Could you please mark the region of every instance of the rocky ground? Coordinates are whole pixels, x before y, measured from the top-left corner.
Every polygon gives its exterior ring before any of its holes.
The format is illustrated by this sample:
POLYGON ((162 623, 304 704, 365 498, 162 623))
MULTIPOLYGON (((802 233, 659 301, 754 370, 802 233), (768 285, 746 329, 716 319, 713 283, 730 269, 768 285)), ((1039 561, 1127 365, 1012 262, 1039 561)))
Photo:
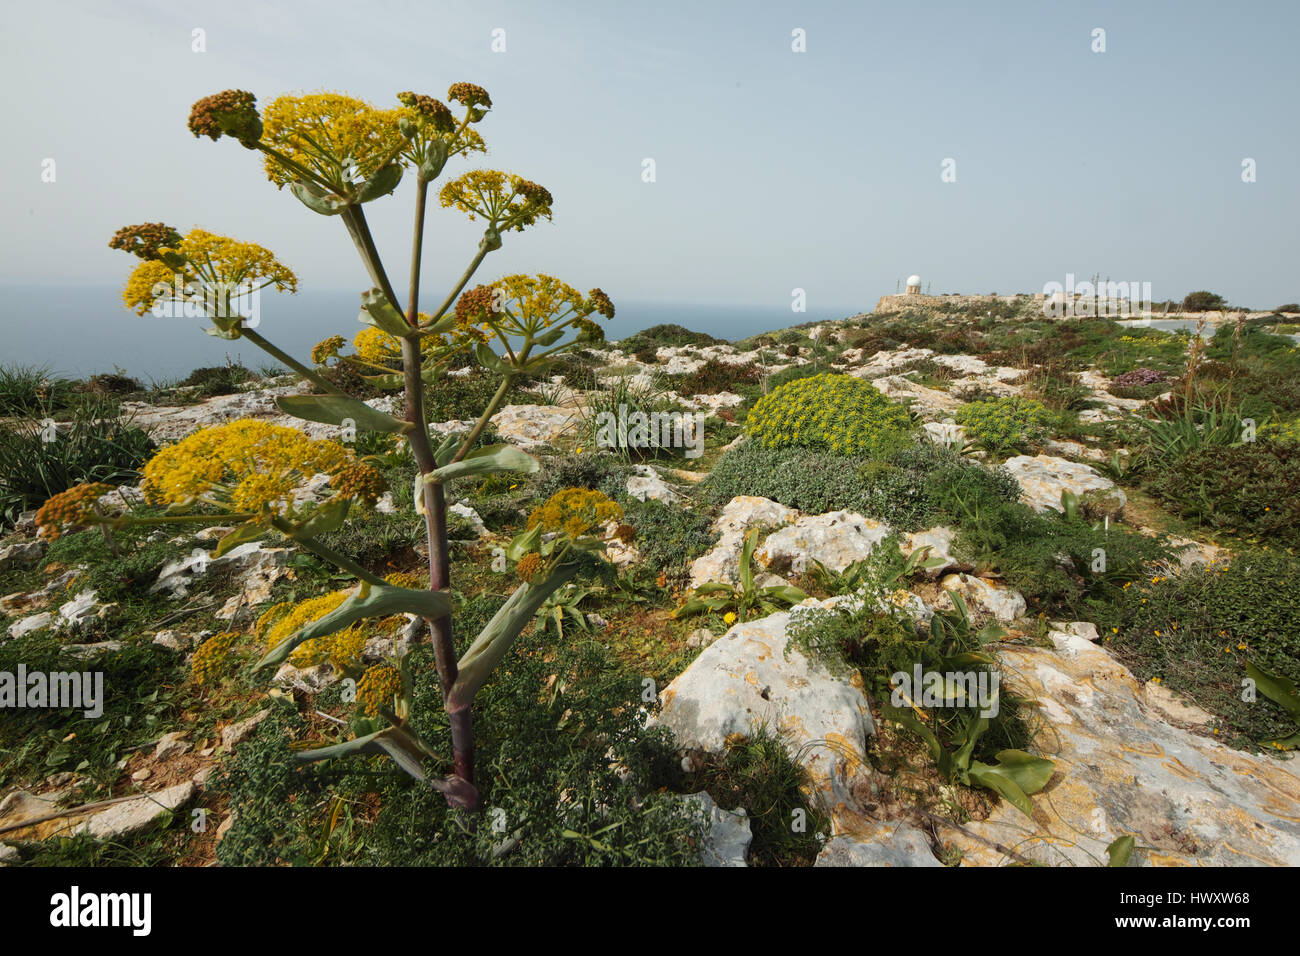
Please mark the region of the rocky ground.
MULTIPOLYGON (((764 377, 811 366, 864 380, 911 410, 919 441, 964 451, 967 460, 1004 468, 1019 488, 1020 502, 1054 520, 1079 500, 1102 525, 1168 541, 1171 559, 1146 573, 1157 580, 1231 563, 1235 546, 1221 535, 1171 517, 1121 475, 1131 449, 1105 427, 1141 416, 1169 390, 1129 399, 1109 391, 1116 376, 1095 365, 1070 374, 1069 425, 997 450, 980 444, 960 420, 970 402, 1045 395, 1040 362, 1012 364, 1011 349, 972 355, 903 343, 876 349, 869 319, 809 326, 745 343, 609 347, 587 353, 591 382, 564 375, 529 387, 491 419, 496 435, 549 461, 597 456, 582 422, 592 398, 618 384, 653 392, 656 403, 708 415, 706 452, 699 460, 659 455, 625 463, 614 490, 633 516, 656 501, 676 514, 699 514, 706 541, 676 564, 648 559, 653 541, 619 539, 611 522, 608 554, 642 595, 640 603, 603 589, 578 609, 582 630, 613 650, 631 673, 655 675, 651 725, 671 730, 685 774, 703 774, 762 726, 776 734, 799 769, 805 807, 825 818, 814 853, 782 862, 869 866, 1106 865, 1114 841, 1132 835, 1140 865, 1300 865, 1300 773, 1294 760, 1227 742, 1220 716, 1130 668, 1101 621, 1052 618, 996 569, 961 552, 958 522, 911 528, 849 509, 807 512, 764 496, 740 493, 710 504, 710 473, 745 441, 744 415, 762 393, 753 381, 683 392, 700 370, 754 369, 764 377), (986 649, 1002 675, 1004 692, 1023 698, 1032 735, 1025 748, 1056 763, 1049 783, 1032 797, 1032 817, 990 792, 938 777, 921 747, 888 719, 870 674, 839 668, 792 640, 791 625, 802 616, 856 599, 815 584, 812 571, 844 575, 884 550, 925 554, 926 566, 898 582, 889 599, 903 616, 922 625, 964 603, 974 625, 1001 625, 986 649), (801 587, 809 596, 783 609, 680 620, 671 613, 701 586, 743 587, 745 542, 753 530, 755 588, 801 587)), ((39 540, 28 513, 0 546, 0 644, 38 638, 89 668, 143 646, 162 656, 169 707, 148 724, 122 727, 119 741, 72 760, 53 732, 0 779, 0 861, 41 860, 33 845, 77 833, 103 843, 154 832, 152 847, 171 862, 207 864, 232 822, 231 804, 210 782, 281 698, 290 700, 321 734, 339 711, 317 701, 339 678, 327 663, 302 669, 283 664, 266 694, 240 685, 217 698, 186 683, 186 664, 197 645, 218 631, 245 629, 273 600, 330 585, 278 541, 248 542, 215 559, 207 553, 224 528, 148 539, 164 555, 131 592, 105 594, 107 559, 39 540)), ((248 417, 301 425, 278 412, 273 399, 300 386, 281 379, 191 405, 128 404, 124 411, 162 443, 224 419, 248 417)), ((520 519, 494 517, 501 500, 528 508, 514 488, 464 489, 455 506, 464 559, 482 572, 520 519)), ((692 798, 713 823, 702 852, 707 865, 746 865, 756 806, 737 805, 706 785, 692 798)), ((388 660, 411 636, 402 627, 371 638, 366 660, 388 660)), ((375 545, 403 566, 418 564, 419 542, 409 536, 375 545)), ((399 490, 382 498, 374 521, 399 519, 407 495, 399 490)), ((141 492, 128 484, 102 500, 106 510, 134 506, 141 492)), ((392 412, 391 398, 370 403, 392 412)))

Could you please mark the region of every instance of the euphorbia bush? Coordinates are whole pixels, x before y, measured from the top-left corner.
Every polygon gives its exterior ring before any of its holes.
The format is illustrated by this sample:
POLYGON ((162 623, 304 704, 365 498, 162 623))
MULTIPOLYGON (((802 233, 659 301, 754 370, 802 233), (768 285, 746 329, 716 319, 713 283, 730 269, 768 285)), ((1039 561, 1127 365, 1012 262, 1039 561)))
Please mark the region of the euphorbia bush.
POLYGON ((347 352, 343 336, 330 336, 313 349, 310 363, 302 363, 266 340, 237 306, 243 298, 267 288, 296 292, 296 275, 264 247, 196 229, 185 235, 160 222, 122 228, 109 244, 140 258, 123 294, 127 306, 142 313, 161 304, 200 304, 213 336, 250 341, 315 386, 317 393, 277 398, 281 410, 302 420, 393 435, 406 443, 419 470, 412 493, 428 537, 428 588, 409 580, 387 580, 321 542, 356 510, 371 507, 385 489, 381 473, 340 442, 248 419, 205 429, 160 452, 145 468, 145 492, 168 513, 144 518, 104 514, 95 489, 73 490, 47 503, 40 520, 48 534, 74 524, 100 524, 106 531, 136 525, 211 520, 214 507, 234 529, 218 544, 216 555, 274 530, 357 578, 355 587, 279 610, 261 631, 268 647, 259 668, 293 660, 330 660, 341 672, 358 674, 359 720, 370 732, 337 745, 298 754, 304 761, 355 753, 387 753, 408 773, 444 794, 451 806, 477 808, 471 709, 475 694, 547 598, 585 568, 599 567, 602 542, 585 522, 568 522, 546 535, 537 523, 506 549, 511 561, 524 559, 520 585, 457 660, 452 639, 451 573, 444 483, 456 477, 538 471, 536 459, 508 445, 476 445, 515 380, 544 373, 551 362, 581 344, 604 339, 593 315, 613 316, 613 304, 599 288, 584 294, 550 275, 516 275, 468 288, 485 257, 502 246, 504 235, 551 217, 552 197, 546 189, 522 177, 495 170, 472 170, 442 186, 437 201, 483 223, 483 235, 463 275, 429 313, 419 310, 424 228, 430 186, 453 158, 485 151, 477 127, 492 106, 485 89, 457 82, 447 91, 459 114, 434 97, 402 92, 387 110, 335 92, 279 97, 260 113, 252 93, 230 90, 199 100, 192 109, 188 127, 196 137, 227 138, 263 155, 268 180, 292 193, 308 210, 344 225, 369 276, 358 319, 366 325, 347 352), (409 724, 412 676, 399 659, 361 673, 357 640, 362 623, 403 614, 427 628, 451 731, 452 767, 443 775, 426 774, 425 759, 443 760, 409 724), (388 195, 412 172, 415 179, 413 238, 406 299, 400 301, 367 223, 364 205, 388 195), (469 361, 498 384, 467 431, 431 436, 424 405, 425 388, 469 361), (399 418, 366 404, 336 384, 342 380, 404 393, 405 414, 399 418), (298 493, 307 478, 328 474, 330 495, 321 502, 298 493), (342 364, 350 374, 324 374, 342 364))

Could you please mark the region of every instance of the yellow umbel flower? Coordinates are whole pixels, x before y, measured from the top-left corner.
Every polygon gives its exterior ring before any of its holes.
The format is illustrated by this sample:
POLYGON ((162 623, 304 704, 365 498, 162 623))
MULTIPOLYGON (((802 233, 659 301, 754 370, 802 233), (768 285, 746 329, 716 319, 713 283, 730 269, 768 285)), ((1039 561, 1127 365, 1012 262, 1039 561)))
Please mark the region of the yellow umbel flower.
POLYGON ((132 272, 123 293, 123 302, 141 316, 158 302, 179 301, 197 297, 208 315, 227 316, 231 314, 230 301, 234 296, 247 295, 271 286, 281 291, 297 292, 297 276, 264 247, 195 228, 185 235, 176 247, 158 249, 161 258, 141 261, 132 272))
POLYGON ((545 188, 517 175, 496 170, 473 170, 446 184, 440 192, 440 204, 446 208, 456 207, 468 215, 471 221, 481 218, 499 230, 513 229, 521 231, 541 218, 551 219, 552 196, 545 188))
POLYGON ((516 573, 522 581, 531 583, 543 569, 543 562, 540 556, 535 552, 530 552, 520 558, 516 566, 516 573))
POLYGON ((368 668, 357 683, 356 694, 356 702, 367 716, 379 716, 381 706, 392 709, 394 698, 400 696, 403 690, 400 672, 392 664, 382 663, 368 668))
POLYGON ((220 676, 232 646, 239 636, 238 632, 224 632, 207 639, 194 653, 191 659, 191 671, 195 682, 201 686, 210 686, 220 676))
MULTIPOLYGON (((394 161, 407 140, 399 128, 400 110, 381 110, 362 100, 339 93, 322 92, 282 96, 269 103, 264 112, 262 142, 289 160, 311 172, 340 195, 350 193, 354 185, 371 177, 381 168, 394 161)), ((275 155, 267 154, 266 166, 267 177, 279 187, 302 180, 304 175, 275 155)))
POLYGON ((300 430, 251 419, 243 419, 203 429, 158 452, 143 468, 143 487, 150 501, 168 504, 208 503, 233 511, 255 513, 264 518, 279 514, 294 514, 293 492, 304 481, 319 473, 330 474, 337 496, 372 502, 382 491, 382 477, 367 465, 356 463, 343 445, 326 439, 313 439, 300 430))
POLYGON ((622 518, 621 507, 600 491, 574 487, 561 490, 531 512, 528 519, 529 530, 540 525, 545 532, 561 532, 572 538, 580 537, 611 520, 622 518))
POLYGON ((113 490, 112 486, 102 483, 83 483, 54 495, 43 504, 36 514, 35 521, 40 536, 49 540, 55 540, 67 529, 96 520, 96 505, 99 498, 113 490))
MULTIPOLYGON (((309 667, 329 662, 339 670, 358 665, 369 633, 360 622, 334 633, 306 641, 294 649, 287 660, 296 667, 309 667)), ((269 652, 302 628, 335 610, 353 593, 349 590, 339 590, 305 600, 282 612, 266 632, 264 640, 269 652)))
POLYGON ((464 333, 485 338, 487 330, 506 336, 539 335, 544 332, 572 325, 580 329, 579 340, 586 341, 603 338, 603 331, 589 318, 594 312, 612 318, 614 307, 608 296, 597 287, 584 296, 573 287, 555 277, 544 274, 514 274, 502 278, 489 285, 480 285, 463 293, 455 308, 457 326, 464 333))

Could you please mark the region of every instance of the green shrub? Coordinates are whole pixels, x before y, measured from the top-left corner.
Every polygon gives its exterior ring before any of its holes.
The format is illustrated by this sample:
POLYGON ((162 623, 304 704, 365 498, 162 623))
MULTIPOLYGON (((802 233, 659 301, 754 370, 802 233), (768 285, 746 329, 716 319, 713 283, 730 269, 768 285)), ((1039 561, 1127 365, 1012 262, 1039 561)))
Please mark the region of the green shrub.
POLYGON ((1142 534, 1051 513, 1040 515, 1024 504, 1002 501, 959 509, 959 531, 952 548, 952 555, 982 573, 995 573, 1024 596, 1030 612, 1074 620, 1086 620, 1102 625, 1112 625, 1117 617, 1116 603, 1125 585, 1142 577, 1154 563, 1170 557, 1164 542, 1142 534))
MULTIPOLYGON (((434 422, 476 420, 492 398, 500 382, 499 378, 479 369, 468 374, 458 375, 445 375, 425 387, 424 400, 427 421, 434 422)), ((512 387, 502 404, 518 403, 531 404, 533 400, 512 387)))
MULTIPOLYGON (((607 651, 592 642, 562 644, 546 655, 515 651, 503 665, 500 677, 480 691, 475 721, 485 824, 467 830, 462 814, 449 809, 441 795, 415 782, 382 760, 294 767, 289 744, 306 732, 306 723, 294 713, 275 712, 236 753, 219 787, 241 811, 217 851, 222 865, 268 865, 278 863, 351 863, 376 866, 485 865, 510 866, 691 865, 697 863, 703 820, 663 786, 676 785, 681 775, 666 731, 642 729, 638 712, 640 681, 613 668, 607 651), (378 803, 377 811, 362 818, 352 817, 349 839, 320 840, 339 801, 345 806, 378 803)), ((447 750, 446 717, 430 695, 436 694, 431 647, 420 645, 406 657, 415 674, 414 729, 447 750)))
POLYGON ((181 384, 185 386, 197 387, 201 395, 208 397, 233 394, 239 391, 241 386, 258 378, 256 373, 238 363, 229 361, 222 366, 195 368, 181 384))
POLYGON ((1211 292, 1202 290, 1189 293, 1184 299, 1182 305, 1183 310, 1189 312, 1219 311, 1226 308, 1227 304, 1222 296, 1211 292))
POLYGON ((596 453, 559 455, 548 459, 547 466, 535 479, 533 491, 538 498, 545 500, 564 489, 573 487, 601 491, 612 499, 621 500, 626 497, 626 480, 635 474, 634 468, 613 455, 596 453))
POLYGON ((701 394, 716 394, 722 392, 734 392, 737 386, 743 384, 756 384, 762 380, 762 370, 752 364, 736 364, 710 358, 695 371, 682 376, 674 382, 674 389, 679 395, 686 396, 701 394))
POLYGON ((1201 446, 1178 458, 1147 470, 1142 484, 1172 512, 1207 527, 1255 537, 1289 547, 1300 546, 1300 454, 1290 441, 1264 440, 1225 447, 1201 446))
POLYGON ((1032 442, 1039 442, 1047 436, 1052 417, 1046 408, 1039 402, 1017 396, 1009 396, 1001 398, 971 402, 956 411, 953 419, 965 426, 969 439, 991 453, 996 454, 1023 449, 1032 442))
POLYGON ((137 469, 156 449, 148 433, 116 415, 115 408, 92 398, 76 407, 71 423, 58 429, 51 441, 48 430, 37 421, 0 427, 0 528, 9 525, 24 511, 37 507, 50 497, 83 482, 128 483, 137 480, 137 469))
POLYGON ((797 379, 807 378, 823 373, 815 364, 806 364, 804 365, 793 365, 767 376, 765 380, 766 388, 770 391, 797 379))
POLYGON ((676 324, 669 323, 652 326, 614 344, 625 353, 631 353, 647 347, 678 347, 690 345, 710 345, 719 344, 723 341, 704 333, 694 332, 676 324))
POLYGON ((1223 738, 1236 746, 1249 746, 1255 741, 1293 733, 1296 725, 1283 709, 1260 694, 1255 702, 1241 699, 1246 661, 1300 685, 1300 594, 1294 584, 1300 576, 1300 559, 1273 551, 1246 550, 1228 562, 1169 576, 1153 575, 1127 590, 1111 644, 1140 679, 1160 678, 1163 684, 1224 720, 1223 738))
POLYGON ((820 448, 847 455, 861 454, 876 455, 888 454, 907 443, 913 427, 906 409, 884 397, 871 383, 845 375, 828 373, 794 380, 777 388, 758 401, 747 418, 746 431, 752 440, 769 448, 792 447, 820 448))
POLYGON ((645 559, 646 566, 653 571, 666 571, 681 568, 708 550, 712 542, 709 519, 699 512, 653 500, 643 502, 629 502, 625 508, 625 520, 636 530, 635 545, 645 559))
POLYGON ((959 496, 973 503, 1014 500, 1019 494, 1019 484, 1002 469, 990 470, 950 450, 929 443, 904 447, 885 460, 832 455, 817 450, 796 448, 771 449, 749 440, 724 454, 702 487, 703 500, 717 508, 739 494, 766 497, 812 515, 843 509, 886 522, 898 530, 918 530, 951 518, 958 509, 959 496))
POLYGON ((52 376, 47 366, 38 367, 5 364, 0 366, 0 415, 37 415, 65 404, 72 390, 72 381, 52 376))

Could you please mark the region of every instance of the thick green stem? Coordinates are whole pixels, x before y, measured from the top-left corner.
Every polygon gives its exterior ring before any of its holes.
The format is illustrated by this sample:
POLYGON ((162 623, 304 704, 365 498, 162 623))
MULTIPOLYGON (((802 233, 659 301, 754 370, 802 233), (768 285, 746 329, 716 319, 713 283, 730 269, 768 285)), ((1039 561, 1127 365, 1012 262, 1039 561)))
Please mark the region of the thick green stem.
POLYGON ((436 311, 431 314, 434 320, 441 318, 452 305, 478 269, 488 252, 492 251, 492 247, 485 240, 480 242, 479 248, 474 258, 451 291, 436 311))
POLYGON ((322 388, 328 393, 346 397, 351 397, 344 391, 323 377, 316 371, 309 368, 275 346, 255 331, 242 326, 240 330, 241 337, 248 340, 283 363, 294 372, 322 388))
POLYGON ((347 208, 340 214, 365 265, 373 283, 384 295, 393 309, 399 313, 403 311, 393 288, 384 269, 362 208, 356 204, 347 208))
POLYGON ((515 376, 507 374, 503 378, 496 392, 455 455, 450 462, 458 462, 466 455, 484 429, 504 398, 515 376))

